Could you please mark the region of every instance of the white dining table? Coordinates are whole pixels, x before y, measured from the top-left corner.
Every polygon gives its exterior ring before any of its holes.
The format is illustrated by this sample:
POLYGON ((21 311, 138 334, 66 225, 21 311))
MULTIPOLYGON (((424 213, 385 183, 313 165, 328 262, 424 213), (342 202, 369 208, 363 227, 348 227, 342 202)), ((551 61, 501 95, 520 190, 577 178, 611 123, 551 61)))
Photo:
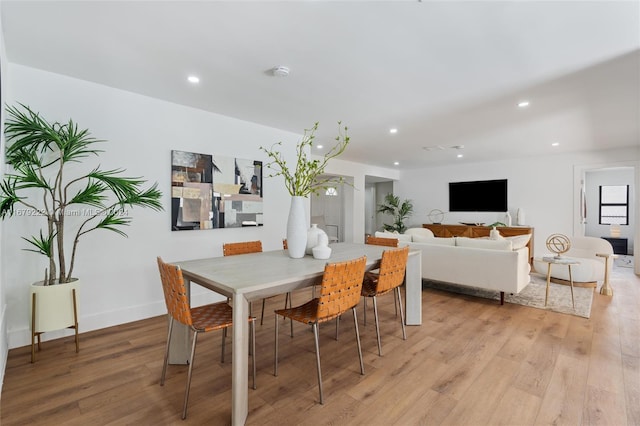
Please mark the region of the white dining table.
MULTIPOLYGON (((181 268, 187 289, 190 289, 190 282, 203 286, 231 299, 233 309, 232 366, 232 400, 231 421, 232 425, 244 425, 248 414, 248 345, 249 327, 247 319, 249 315, 249 302, 303 288, 320 283, 326 263, 333 263, 357 258, 363 255, 367 255, 367 270, 377 269, 383 252, 390 247, 349 243, 331 244, 332 252, 329 260, 318 260, 309 255, 299 259, 291 259, 285 250, 271 251, 232 256, 173 262, 181 268)), ((421 256, 419 250, 410 250, 406 272, 406 325, 420 325, 422 321, 421 284, 421 256)), ((175 324, 170 350, 169 362, 173 364, 186 364, 189 357, 191 342, 191 334, 186 327, 175 327, 181 324, 175 324)))

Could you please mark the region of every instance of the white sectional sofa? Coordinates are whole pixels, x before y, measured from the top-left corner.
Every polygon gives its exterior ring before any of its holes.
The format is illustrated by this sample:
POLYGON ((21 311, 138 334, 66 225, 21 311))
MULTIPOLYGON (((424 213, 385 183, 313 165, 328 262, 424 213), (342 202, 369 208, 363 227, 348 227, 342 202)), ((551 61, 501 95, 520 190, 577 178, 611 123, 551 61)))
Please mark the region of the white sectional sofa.
POLYGON ((526 246, 529 235, 496 239, 456 237, 448 238, 435 238, 430 230, 423 228, 411 228, 404 234, 396 234, 385 232, 376 232, 377 237, 398 238, 401 245, 407 245, 422 251, 422 275, 423 279, 446 282, 466 286, 498 291, 501 293, 501 303, 504 303, 504 293, 519 293, 529 282, 530 267, 528 250, 526 246))

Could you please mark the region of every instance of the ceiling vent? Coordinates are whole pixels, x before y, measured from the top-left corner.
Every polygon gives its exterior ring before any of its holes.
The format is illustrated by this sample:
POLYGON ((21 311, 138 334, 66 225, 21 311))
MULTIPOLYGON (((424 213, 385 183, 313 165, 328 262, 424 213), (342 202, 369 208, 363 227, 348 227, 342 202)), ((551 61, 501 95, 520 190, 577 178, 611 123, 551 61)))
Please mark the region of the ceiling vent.
POLYGON ((274 76, 279 77, 285 77, 289 75, 290 71, 289 67, 283 66, 277 66, 272 69, 272 72, 274 76))

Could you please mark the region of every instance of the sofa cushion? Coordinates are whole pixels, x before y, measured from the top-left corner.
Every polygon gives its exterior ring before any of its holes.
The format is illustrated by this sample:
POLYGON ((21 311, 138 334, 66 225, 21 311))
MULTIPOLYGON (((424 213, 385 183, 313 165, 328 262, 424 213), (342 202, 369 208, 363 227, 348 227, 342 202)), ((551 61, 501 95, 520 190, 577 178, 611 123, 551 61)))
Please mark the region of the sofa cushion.
POLYGON ((412 240, 413 242, 424 243, 429 243, 436 237, 434 236, 430 236, 416 235, 412 235, 412 240))
POLYGON ((399 240, 399 242, 411 242, 412 240, 412 235, 400 234, 396 232, 390 232, 384 231, 382 232, 378 231, 376 232, 375 233, 375 237, 386 238, 395 238, 399 240))
POLYGON ((523 234, 525 235, 521 235, 505 237, 505 239, 511 241, 512 243, 513 250, 516 250, 527 246, 531 237, 531 234, 523 234))
POLYGON ((432 238, 428 238, 421 242, 418 243, 422 244, 437 245, 452 246, 452 247, 456 245, 455 243, 456 241, 456 237, 451 237, 447 238, 441 237, 434 237, 432 238))
POLYGON ((506 250, 511 251, 513 248, 512 242, 508 239, 496 240, 481 238, 456 237, 456 246, 462 247, 475 248, 479 248, 497 250, 506 250))

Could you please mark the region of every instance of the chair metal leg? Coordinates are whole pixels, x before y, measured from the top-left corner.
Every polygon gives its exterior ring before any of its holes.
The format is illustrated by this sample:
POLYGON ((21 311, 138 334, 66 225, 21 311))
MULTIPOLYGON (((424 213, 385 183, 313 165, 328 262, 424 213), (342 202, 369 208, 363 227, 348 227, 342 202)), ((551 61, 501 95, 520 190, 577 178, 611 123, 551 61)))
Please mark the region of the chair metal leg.
POLYGON ((184 401, 182 418, 183 420, 186 418, 189 393, 192 374, 192 370, 193 366, 198 332, 194 331, 192 347, 189 364, 188 375, 184 401))
POLYGON ((400 317, 402 329, 403 336, 403 340, 407 340, 406 336, 405 321, 404 317, 402 301, 400 289, 399 287, 396 287, 399 307, 400 311, 400 317))
POLYGON ((224 363, 225 350, 225 346, 227 334, 227 329, 226 326, 223 330, 222 339, 222 343, 221 348, 222 346, 221 353, 221 363, 224 363))
POLYGON ((316 357, 317 365, 317 370, 318 382, 319 390, 320 404, 323 404, 324 400, 323 399, 323 390, 321 372, 320 358, 319 347, 319 341, 318 324, 317 322, 312 325, 314 334, 315 342, 316 357))
POLYGON ((363 318, 364 324, 366 327, 366 309, 367 301, 366 303, 367 297, 365 297, 367 296, 363 297, 363 318))
MULTIPOLYGON (((289 303, 289 308, 292 308, 292 296, 291 292, 287 292, 286 294, 285 305, 285 310, 287 307, 287 299, 289 303)), ((293 319, 290 319, 290 336, 293 337, 293 319)), ((285 316, 284 318, 283 316, 283 320, 286 320, 285 316)))
POLYGON ((168 363, 168 358, 171 338, 172 334, 173 322, 173 317, 169 316, 169 320, 167 340, 165 351, 163 367, 161 375, 160 386, 164 385, 166 371, 168 363))
MULTIPOLYGON (((261 318, 260 325, 263 325, 264 312, 265 308, 266 299, 264 298, 263 297, 262 301, 261 318)), ((286 305, 286 300, 285 303, 286 305)))
POLYGON ((382 356, 382 352, 380 335, 379 326, 379 320, 377 306, 377 300, 376 296, 372 296, 374 309, 375 322, 376 330, 378 346, 379 356, 382 356))
POLYGON ((253 386, 252 386, 255 391, 256 387, 256 365, 255 338, 255 318, 252 318, 250 322, 251 334, 251 340, 252 362, 252 374, 253 386))
POLYGON ((274 356, 274 376, 278 375, 278 328, 279 323, 277 314, 275 314, 275 336, 274 343, 275 341, 274 356))
POLYGON ((359 331, 357 319, 357 314, 355 306, 352 309, 353 313, 355 330, 359 357, 360 363, 361 374, 364 375, 364 367, 361 346, 359 331))

